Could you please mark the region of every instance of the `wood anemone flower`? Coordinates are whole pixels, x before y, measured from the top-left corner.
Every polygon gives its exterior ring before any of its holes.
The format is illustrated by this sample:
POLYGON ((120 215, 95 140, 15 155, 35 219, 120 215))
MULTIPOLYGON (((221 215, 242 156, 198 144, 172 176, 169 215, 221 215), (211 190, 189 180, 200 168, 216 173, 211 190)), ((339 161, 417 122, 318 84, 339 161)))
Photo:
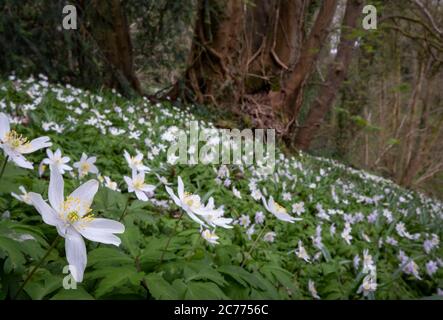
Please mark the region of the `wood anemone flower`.
POLYGON ((15 130, 11 130, 10 127, 9 119, 4 113, 0 113, 0 148, 3 149, 5 156, 9 157, 17 166, 28 169, 33 169, 33 164, 24 157, 23 154, 28 154, 43 148, 46 148, 51 146, 50 138, 45 136, 37 138, 31 141, 19 134, 15 130))
POLYGON ((69 269, 75 281, 80 283, 83 279, 83 275, 87 264, 87 257, 86 248, 83 237, 89 240, 106 244, 120 245, 121 241, 115 234, 119 234, 124 232, 125 228, 122 223, 108 219, 94 217, 90 208, 94 197, 98 190, 99 182, 95 180, 90 180, 80 186, 64 200, 64 183, 62 175, 56 170, 51 170, 49 187, 48 191, 49 205, 45 202, 40 194, 30 192, 28 195, 32 204, 41 215, 45 223, 56 227, 59 235, 65 238, 65 245, 66 255, 69 265, 69 269))

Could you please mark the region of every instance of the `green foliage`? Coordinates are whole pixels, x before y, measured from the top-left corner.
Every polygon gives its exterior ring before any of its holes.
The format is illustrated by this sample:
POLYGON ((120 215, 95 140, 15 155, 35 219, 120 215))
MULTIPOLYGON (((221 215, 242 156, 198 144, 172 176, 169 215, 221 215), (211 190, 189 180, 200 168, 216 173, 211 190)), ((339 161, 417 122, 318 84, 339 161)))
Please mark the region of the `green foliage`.
MULTIPOLYGON (((431 239, 431 234, 442 237, 441 203, 402 189, 391 182, 364 172, 351 169, 327 159, 316 158, 303 154, 287 159, 277 150, 276 175, 258 179, 253 168, 241 168, 235 165, 228 165, 231 186, 226 187, 216 181, 218 167, 209 165, 168 165, 164 151, 154 154, 155 148, 167 143, 161 137, 170 126, 185 127, 187 121, 197 118, 167 102, 153 106, 142 100, 128 101, 104 91, 100 96, 75 89, 56 86, 47 87, 35 81, 4 83, 0 90, 0 101, 5 101, 4 113, 30 117, 29 125, 15 125, 17 131, 30 138, 49 134, 54 144, 53 149, 58 148, 74 162, 84 153, 97 156, 97 165, 102 176, 109 176, 122 192, 111 190, 102 183, 92 205, 94 216, 122 221, 126 228, 119 247, 86 241, 88 260, 83 282, 78 284, 76 289, 65 289, 62 285, 68 274, 62 272, 67 265, 64 243, 59 243, 41 264, 17 298, 24 299, 305 299, 313 297, 307 286, 312 279, 322 299, 360 299, 365 297, 358 292, 365 275, 353 266, 353 258, 368 249, 377 267, 377 291, 366 298, 387 299, 412 298, 433 298, 441 284, 441 268, 432 277, 426 274, 426 263, 441 257, 442 248, 435 248, 428 253, 423 251, 423 241, 431 239), (246 214, 254 224, 255 232, 249 235, 246 228, 237 223, 232 229, 216 228, 220 244, 210 245, 201 237, 198 225, 185 215, 179 220, 181 211, 172 203, 157 175, 164 177, 174 190, 178 174, 184 181, 186 191, 198 194, 203 202, 212 196, 217 206, 224 206, 225 215, 234 219, 246 214), (144 150, 145 162, 152 170, 146 174, 146 183, 156 185, 154 201, 143 202, 127 191, 123 178, 131 174, 123 156, 123 149, 134 155, 136 150, 144 150), (252 197, 250 187, 252 181, 291 213, 292 204, 303 202, 305 212, 301 213, 303 220, 290 224, 279 220, 265 210, 261 201, 252 197), (417 263, 422 281, 405 273, 398 260, 400 248, 417 263), (360 212, 364 220, 353 224, 351 244, 347 244, 341 236, 346 218, 355 217, 360 212), (125 134, 115 135, 100 129, 102 122, 87 124, 103 115, 113 126, 125 130, 125 134), (30 103, 28 93, 34 84, 42 98, 34 110, 26 110, 22 104, 30 103), (411 234, 420 234, 418 241, 399 236, 396 226, 401 221, 411 234), (63 134, 42 128, 50 121, 64 126, 63 134), (296 255, 300 240, 310 257, 309 263, 296 255), (264 212, 266 226, 253 222, 257 211, 264 212), (263 241, 260 232, 276 232, 274 241, 263 241), (320 226, 323 246, 319 248, 313 241, 320 226), (389 224, 383 214, 386 209, 392 213, 393 221, 389 224), (368 223, 368 216, 376 210, 378 217, 373 223, 368 223), (319 217, 319 205, 326 211, 329 220, 319 217), (140 137, 130 138, 128 132, 140 130, 140 137), (388 237, 397 239, 397 246, 385 243, 388 237), (135 106, 134 112, 115 112, 116 105, 125 111, 135 106), (232 186, 241 192, 242 199, 235 197, 232 186), (11 99, 21 108, 11 109, 11 99), (75 117, 76 123, 67 121, 68 116, 75 117), (333 226, 337 229, 334 236, 329 229, 333 226), (380 238, 385 242, 379 247, 380 238)), ((11 196, 10 192, 20 193, 17 186, 23 185, 29 191, 40 193, 47 200, 48 170, 40 178, 36 170, 18 169, 9 163, 0 184, 0 299, 12 298, 26 277, 46 253, 57 233, 52 226, 45 225, 35 209, 11 196)), ((65 195, 90 178, 79 179, 75 170, 72 176, 65 174, 65 195)), ((44 157, 44 152, 40 151, 25 156, 37 165, 44 157)), ((364 126, 371 127, 364 119, 354 118, 364 126)))

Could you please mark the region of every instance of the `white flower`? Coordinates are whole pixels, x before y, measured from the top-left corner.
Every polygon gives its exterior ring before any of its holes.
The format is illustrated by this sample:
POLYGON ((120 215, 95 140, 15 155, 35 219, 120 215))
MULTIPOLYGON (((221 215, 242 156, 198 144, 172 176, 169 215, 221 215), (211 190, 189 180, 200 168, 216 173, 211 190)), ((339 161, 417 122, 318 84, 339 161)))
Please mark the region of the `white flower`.
POLYGON ((144 165, 143 166, 142 160, 143 162, 143 156, 141 153, 137 153, 137 155, 133 157, 125 150, 124 152, 124 156, 129 166, 132 170, 134 170, 142 172, 149 172, 150 170, 150 168, 144 165))
POLYGON ((169 185, 172 184, 168 182, 166 178, 157 174, 155 174, 159 181, 161 183, 165 185, 169 185))
POLYGON ((254 216, 255 223, 259 224, 263 224, 263 223, 265 219, 265 214, 264 216, 263 212, 259 211, 255 213, 255 218, 254 216))
POLYGON ((230 229, 228 228, 232 228, 231 224, 233 220, 232 218, 224 218, 223 215, 224 214, 224 210, 223 206, 222 206, 215 210, 214 199, 210 197, 206 206, 196 212, 196 213, 201 215, 203 218, 210 226, 215 227, 219 226, 220 227, 230 229))
POLYGON ((413 260, 406 257, 407 260, 408 258, 406 265, 404 265, 403 270, 406 274, 408 274, 413 275, 416 279, 421 280, 421 278, 419 274, 419 268, 417 264, 413 260))
POLYGON ((292 198, 290 193, 288 192, 284 192, 282 196, 284 201, 290 201, 292 198))
POLYGON ((335 234, 336 232, 336 229, 335 224, 331 224, 330 229, 330 234, 332 238, 335 234))
POLYGON ((251 192, 251 196, 254 200, 259 201, 263 196, 260 190, 256 189, 253 189, 251 192))
POLYGON ((240 191, 238 191, 233 185, 232 191, 235 197, 236 197, 240 199, 242 199, 240 191))
POLYGON ((359 267, 360 262, 360 258, 359 255, 355 255, 353 261, 353 265, 355 270, 357 270, 359 267))
POLYGON ((376 269, 374 264, 373 257, 370 255, 368 250, 366 248, 363 252, 363 268, 362 272, 365 273, 371 272, 376 269))
POLYGON ((96 161, 96 157, 92 157, 88 158, 88 157, 84 152, 79 162, 74 163, 73 166, 78 169, 79 177, 81 178, 85 176, 89 173, 98 174, 98 169, 94 164, 96 161))
POLYGON ((432 277, 433 274, 438 271, 438 266, 437 262, 430 260, 432 261, 427 262, 426 265, 426 270, 428 274, 428 275, 432 277))
POLYGON ((298 250, 295 250, 295 252, 297 256, 298 257, 309 263, 310 263, 310 257, 307 252, 303 245, 302 241, 300 239, 298 242, 298 250))
POLYGON ((255 232, 255 225, 253 224, 246 230, 246 234, 249 240, 253 239, 252 238, 252 236, 255 232))
POLYGON ((214 233, 216 232, 206 229, 205 230, 201 232, 202 237, 211 244, 218 244, 218 241, 216 241, 220 238, 214 233))
POLYGON ((295 221, 303 220, 300 218, 295 218, 291 216, 288 214, 286 209, 274 201, 273 197, 271 195, 268 202, 266 202, 265 198, 262 198, 263 203, 266 209, 270 212, 277 218, 282 221, 293 223, 295 221))
POLYGON ((132 173, 132 179, 124 175, 124 179, 128 186, 128 191, 130 192, 134 192, 137 198, 142 201, 148 201, 148 197, 147 193, 151 193, 155 190, 155 186, 151 185, 145 183, 145 172, 140 172, 138 173, 134 170, 132 173))
POLYGON ((263 236, 263 240, 267 242, 271 242, 270 243, 274 242, 276 235, 276 233, 271 231, 269 232, 268 232, 263 236))
POLYGON ((298 202, 300 203, 296 203, 292 205, 292 212, 298 215, 299 216, 303 213, 305 212, 304 203, 305 202, 298 202))
POLYGON ((187 213, 190 218, 196 222, 201 225, 207 225, 203 221, 196 216, 197 211, 200 213, 203 207, 200 197, 197 195, 191 194, 184 191, 184 185, 182 180, 179 175, 178 180, 177 197, 169 186, 165 186, 166 190, 176 205, 180 207, 187 213))
POLYGON ((11 193, 12 196, 18 200, 27 204, 30 205, 32 204, 29 195, 26 190, 23 186, 20 186, 19 189, 22 193, 21 195, 18 195, 14 193, 11 193))
POLYGON ((104 176, 105 183, 104 184, 105 187, 114 191, 116 191, 120 192, 120 189, 119 191, 117 183, 111 180, 110 177, 106 176, 104 176))
POLYGON ((411 239, 413 238, 411 234, 408 232, 407 231, 404 223, 402 222, 398 222, 395 227, 397 232, 400 237, 405 237, 403 238, 411 239))
POLYGON ((376 291, 377 287, 376 276, 375 270, 374 270, 364 277, 363 282, 359 288, 357 292, 359 295, 359 293, 363 293, 364 296, 366 296, 371 293, 376 291))
POLYGON ((315 282, 310 279, 309 278, 308 285, 308 289, 313 298, 317 299, 321 299, 320 298, 315 287, 315 282))
POLYGON ((70 157, 62 157, 61 150, 57 149, 54 154, 50 149, 46 149, 47 154, 48 158, 43 159, 42 163, 50 166, 50 169, 55 169, 59 171, 62 175, 67 171, 71 171, 73 167, 71 167, 66 164, 70 161, 70 157))
POLYGON ((251 221, 250 222, 250 217, 247 215, 241 215, 239 219, 238 220, 239 225, 240 225, 246 228, 247 227, 250 225, 251 221))
POLYGON ((9 119, 4 113, 0 113, 0 148, 3 149, 5 156, 8 156, 16 165, 20 167, 29 169, 33 169, 33 164, 26 159, 22 154, 28 154, 40 149, 50 147, 52 144, 49 137, 44 136, 44 137, 37 138, 29 142, 26 138, 22 136, 15 131, 10 129, 9 119))
POLYGON ((114 234, 123 233, 125 229, 124 225, 119 222, 113 220, 93 217, 90 207, 95 195, 98 190, 99 184, 97 180, 90 180, 79 187, 64 200, 64 183, 62 175, 57 170, 51 170, 48 194, 50 206, 45 202, 40 194, 30 192, 29 196, 33 205, 41 215, 45 223, 56 227, 59 235, 65 238, 65 247, 67 259, 69 263, 69 269, 73 277, 76 282, 81 282, 83 278, 83 274, 87 263, 86 247, 82 236, 89 240, 118 246, 122 241, 114 234))
POLYGON ((39 165, 38 170, 39 177, 41 177, 44 173, 46 171, 46 167, 47 167, 43 162, 42 160, 39 165))
POLYGON ((352 228, 349 222, 346 222, 345 225, 345 227, 342 233, 341 232, 341 236, 345 241, 348 245, 350 245, 353 238, 351 234, 352 228))

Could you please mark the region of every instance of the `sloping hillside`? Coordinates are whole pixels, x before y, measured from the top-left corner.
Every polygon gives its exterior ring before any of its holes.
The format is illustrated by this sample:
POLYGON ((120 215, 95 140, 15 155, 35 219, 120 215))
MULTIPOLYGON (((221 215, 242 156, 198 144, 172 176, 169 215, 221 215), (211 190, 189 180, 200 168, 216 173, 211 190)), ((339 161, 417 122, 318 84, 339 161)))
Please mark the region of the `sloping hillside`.
MULTIPOLYGON (((406 190, 382 178, 346 167, 333 161, 301 154, 288 159, 277 148, 275 169, 273 175, 262 175, 255 165, 219 165, 215 164, 173 165, 167 155, 168 146, 179 138, 178 132, 196 119, 189 110, 179 109, 168 102, 152 105, 146 100, 128 101, 111 92, 91 93, 74 88, 49 84, 43 76, 22 80, 12 77, 0 84, 0 112, 4 114, 0 129, 2 146, 9 160, 0 179, 0 298, 42 299, 87 298, 224 299, 385 299, 418 298, 443 295, 443 250, 439 244, 443 229, 443 204, 406 190), (113 230, 120 239, 103 244, 86 239, 87 263, 82 281, 72 290, 73 280, 68 274, 64 239, 58 239, 57 228, 44 222, 36 207, 35 194, 41 194, 46 200, 51 179, 49 163, 63 169, 65 195, 90 179, 98 179, 100 187, 92 202, 91 211, 82 216, 79 211, 62 212, 59 218, 74 229, 78 218, 86 223, 103 218, 121 221, 125 228, 123 234, 113 230), (10 148, 27 146, 23 136, 30 140, 43 136, 50 138, 52 154, 44 148, 22 155, 33 164, 33 169, 19 168, 24 163, 5 151, 10 148), (181 178, 186 194, 176 185, 181 178), (34 195, 22 194, 20 186, 34 195), (58 157, 57 149, 70 160, 58 157)), ((200 120, 200 128, 214 129, 213 124, 200 120)))

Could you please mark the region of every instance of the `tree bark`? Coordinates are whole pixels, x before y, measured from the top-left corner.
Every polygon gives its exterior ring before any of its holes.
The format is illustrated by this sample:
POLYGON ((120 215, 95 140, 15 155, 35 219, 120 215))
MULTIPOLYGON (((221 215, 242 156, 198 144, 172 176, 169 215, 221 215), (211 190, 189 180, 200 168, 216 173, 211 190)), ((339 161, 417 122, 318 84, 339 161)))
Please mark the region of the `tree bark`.
POLYGON ((323 1, 311 31, 302 48, 299 59, 294 67, 283 82, 280 92, 280 98, 282 109, 281 111, 285 122, 288 124, 287 133, 291 132, 290 128, 294 123, 299 113, 302 104, 303 88, 314 67, 324 43, 329 33, 329 28, 337 7, 338 0, 323 1))
POLYGON ((132 46, 127 18, 125 14, 123 6, 120 0, 112 0, 106 1, 92 0, 88 3, 82 0, 80 2, 81 8, 85 11, 91 34, 103 55, 108 68, 106 75, 105 84, 112 88, 116 88, 125 95, 129 95, 134 91, 141 95, 141 89, 139 81, 134 72, 133 61, 132 46))
POLYGON ((353 50, 355 46, 355 37, 352 36, 352 33, 356 27, 358 19, 361 13, 362 5, 363 1, 359 0, 348 0, 342 25, 340 40, 335 60, 330 67, 326 81, 323 83, 319 93, 313 104, 310 108, 306 119, 303 125, 298 131, 295 140, 295 147, 302 150, 307 150, 310 144, 326 115, 333 105, 340 87, 346 76, 351 60, 353 50))
POLYGON ((425 74, 429 68, 430 64, 429 62, 427 67, 421 66, 417 85, 414 91, 411 103, 411 127, 409 133, 411 137, 410 139, 406 139, 406 146, 409 150, 409 156, 406 160, 406 163, 400 180, 400 184, 406 187, 410 187, 412 184, 414 179, 420 170, 421 166, 421 161, 424 149, 424 139, 429 119, 428 97, 429 90, 425 96, 422 106, 419 123, 415 125, 416 121, 413 120, 416 106, 423 87, 424 87, 423 83, 425 79, 425 74), (412 140, 413 136, 415 136, 415 141, 412 140))
POLYGON ((250 8, 247 12, 246 25, 246 34, 248 46, 247 58, 246 93, 252 93, 263 91, 268 91, 271 86, 276 85, 280 86, 281 77, 295 62, 299 54, 304 37, 303 27, 305 13, 309 3, 309 0, 259 0, 254 3, 254 7, 250 8))
POLYGON ((177 82, 169 95, 174 99, 180 96, 188 99, 195 100, 200 103, 217 103, 221 97, 226 101, 235 101, 237 94, 231 90, 236 79, 236 75, 241 65, 239 58, 241 47, 240 36, 242 31, 244 14, 244 6, 242 1, 234 0, 199 0, 197 18, 194 30, 194 37, 189 58, 188 66, 181 81, 177 82))

